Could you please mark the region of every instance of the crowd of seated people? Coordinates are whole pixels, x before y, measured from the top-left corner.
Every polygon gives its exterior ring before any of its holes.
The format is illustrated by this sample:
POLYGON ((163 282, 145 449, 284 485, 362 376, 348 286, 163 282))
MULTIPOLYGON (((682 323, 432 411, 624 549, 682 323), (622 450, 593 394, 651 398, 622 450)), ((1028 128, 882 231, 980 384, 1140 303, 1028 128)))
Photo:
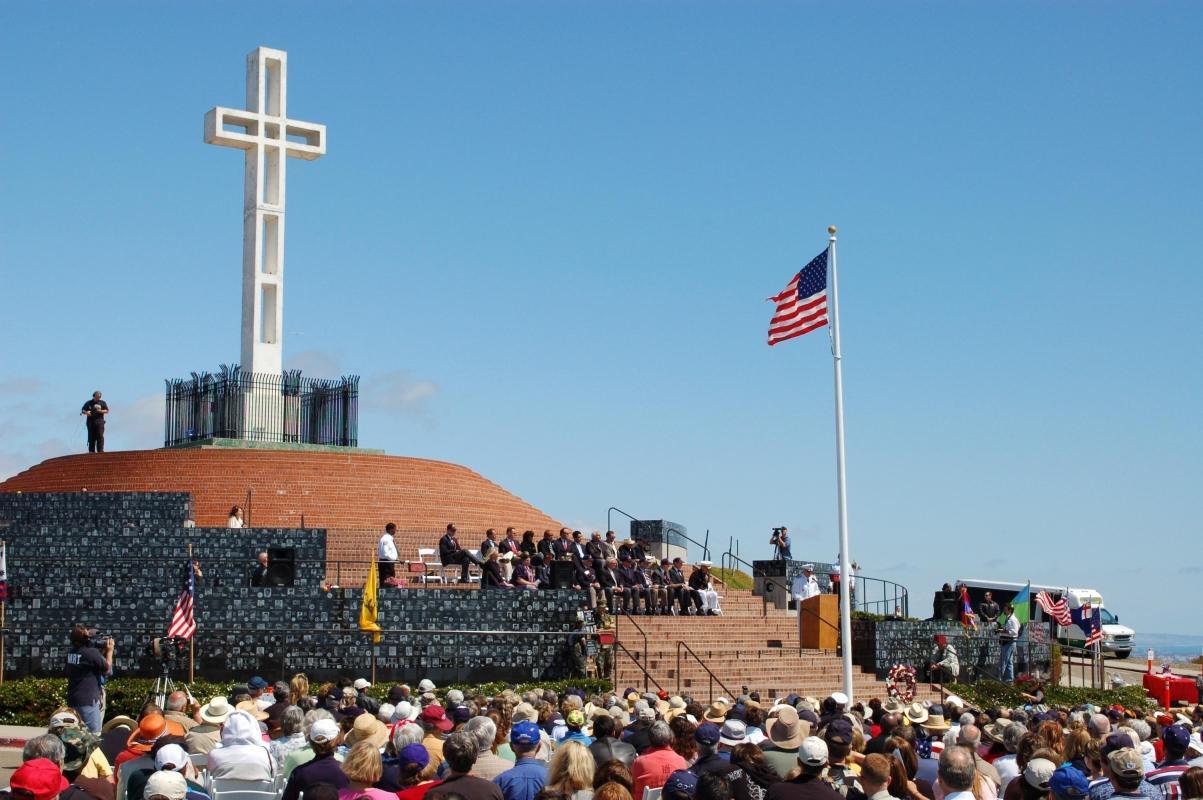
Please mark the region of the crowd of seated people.
POLYGON ((54 712, 47 734, 29 738, 11 782, 12 797, 28 800, 220 800, 222 778, 262 783, 263 794, 286 800, 630 800, 659 792, 665 800, 950 800, 1192 800, 1203 796, 1203 704, 1169 712, 1087 705, 976 708, 951 694, 941 703, 875 699, 854 705, 839 691, 820 699, 793 694, 765 700, 756 691, 708 702, 689 696, 627 690, 601 693, 503 690, 491 696, 438 689, 432 681, 394 686, 376 698, 367 679, 324 684, 312 694, 303 674, 271 686, 257 677, 200 706, 173 694, 167 711, 149 703, 137 718, 110 718, 101 737, 88 731, 73 708, 54 712))
POLYGON ((531 529, 518 536, 515 528, 507 528, 503 537, 490 527, 477 552, 467 550, 459 541, 455 525, 450 523, 437 545, 442 566, 460 566, 460 583, 468 583, 472 564, 480 568, 482 586, 487 589, 536 591, 555 587, 555 562, 570 564, 568 585, 588 594, 590 607, 617 613, 653 615, 720 615, 720 598, 707 560, 703 561, 686 576, 684 559, 657 559, 650 554, 648 542, 629 540, 619 543, 613 530, 604 536, 595 531, 587 542, 580 531, 561 528, 557 538, 547 529, 537 542, 531 529))

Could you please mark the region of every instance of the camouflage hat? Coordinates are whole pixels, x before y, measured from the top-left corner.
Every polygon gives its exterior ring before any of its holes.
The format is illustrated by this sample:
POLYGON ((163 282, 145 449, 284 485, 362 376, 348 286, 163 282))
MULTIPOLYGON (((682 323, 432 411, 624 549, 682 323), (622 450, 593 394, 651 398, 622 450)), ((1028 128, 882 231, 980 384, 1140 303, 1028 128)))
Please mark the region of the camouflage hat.
POLYGON ((88 761, 91 755, 98 745, 100 741, 89 731, 76 728, 66 728, 58 731, 57 735, 64 746, 65 752, 63 768, 67 772, 73 772, 81 770, 88 761))

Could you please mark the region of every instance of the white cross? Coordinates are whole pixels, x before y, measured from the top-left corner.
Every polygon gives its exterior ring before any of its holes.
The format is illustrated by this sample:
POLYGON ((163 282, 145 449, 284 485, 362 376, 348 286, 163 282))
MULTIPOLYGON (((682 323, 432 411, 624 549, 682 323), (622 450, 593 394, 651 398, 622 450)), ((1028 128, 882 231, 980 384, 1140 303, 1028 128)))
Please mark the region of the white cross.
POLYGON ((280 374, 282 369, 285 183, 286 156, 314 160, 326 153, 326 126, 287 118, 287 53, 261 46, 247 55, 246 110, 216 107, 205 114, 204 142, 245 150, 243 278, 241 360, 243 372, 280 374))

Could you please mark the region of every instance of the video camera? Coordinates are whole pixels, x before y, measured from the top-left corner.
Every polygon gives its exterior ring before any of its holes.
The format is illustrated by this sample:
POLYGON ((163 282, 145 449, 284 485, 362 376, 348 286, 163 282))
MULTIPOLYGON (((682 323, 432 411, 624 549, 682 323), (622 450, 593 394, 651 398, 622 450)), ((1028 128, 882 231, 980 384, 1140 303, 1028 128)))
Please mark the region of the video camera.
POLYGON ((183 637, 159 637, 151 640, 146 649, 147 654, 153 656, 163 665, 171 665, 183 658, 187 650, 188 639, 183 637))
POLYGON ((89 631, 88 646, 93 647, 99 650, 105 650, 112 638, 109 634, 103 633, 94 629, 89 631))
POLYGON ((787 527, 783 526, 781 527, 774 527, 772 530, 772 534, 770 542, 771 544, 775 544, 779 542, 787 527))

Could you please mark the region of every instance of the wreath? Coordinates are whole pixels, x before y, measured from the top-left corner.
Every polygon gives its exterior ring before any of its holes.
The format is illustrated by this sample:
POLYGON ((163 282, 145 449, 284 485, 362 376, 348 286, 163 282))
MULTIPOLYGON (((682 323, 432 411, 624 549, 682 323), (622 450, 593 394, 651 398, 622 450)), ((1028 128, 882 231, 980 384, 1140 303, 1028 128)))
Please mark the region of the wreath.
POLYGON ((917 687, 916 670, 912 666, 905 664, 896 664, 891 669, 886 680, 886 686, 888 695, 895 698, 904 703, 911 703, 914 699, 917 687))

